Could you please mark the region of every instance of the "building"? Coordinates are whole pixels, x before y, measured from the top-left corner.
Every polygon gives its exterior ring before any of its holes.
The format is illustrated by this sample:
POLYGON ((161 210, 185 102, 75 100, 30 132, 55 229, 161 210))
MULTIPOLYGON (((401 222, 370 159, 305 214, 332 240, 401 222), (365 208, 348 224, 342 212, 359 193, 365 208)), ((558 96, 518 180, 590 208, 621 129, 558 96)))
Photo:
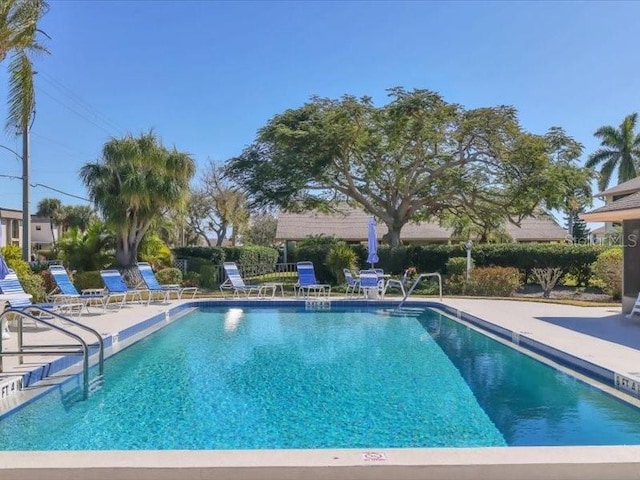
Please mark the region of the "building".
MULTIPOLYGON (((13 209, 0 208, 0 247, 11 245, 15 245, 22 248, 22 211, 13 209)), ((49 218, 38 217, 33 215, 31 217, 31 250, 35 252, 39 250, 51 248, 54 242, 59 236, 59 227, 54 225, 54 231, 52 236, 49 218)))
POLYGON ((630 312, 640 291, 640 176, 629 181, 620 184, 612 188, 596 194, 605 201, 605 205, 580 215, 582 219, 588 222, 605 222, 605 234, 614 229, 614 225, 622 225, 621 235, 616 235, 616 245, 623 246, 623 263, 622 312, 630 312))
MULTIPOLYGON (((278 217, 276 236, 276 240, 284 242, 301 240, 310 236, 333 236, 349 243, 366 242, 368 221, 371 215, 361 210, 345 207, 333 214, 327 214, 316 212, 294 213, 280 213, 278 217)), ((545 216, 525 218, 521 223, 521 227, 511 224, 506 224, 506 230, 514 242, 565 242, 567 238, 567 231, 559 226, 550 216, 545 216)), ((452 230, 431 222, 411 223, 404 226, 401 232, 401 239, 404 244, 449 243, 452 235, 452 230)), ((386 228, 379 223, 377 233, 380 241, 386 232, 386 228)))

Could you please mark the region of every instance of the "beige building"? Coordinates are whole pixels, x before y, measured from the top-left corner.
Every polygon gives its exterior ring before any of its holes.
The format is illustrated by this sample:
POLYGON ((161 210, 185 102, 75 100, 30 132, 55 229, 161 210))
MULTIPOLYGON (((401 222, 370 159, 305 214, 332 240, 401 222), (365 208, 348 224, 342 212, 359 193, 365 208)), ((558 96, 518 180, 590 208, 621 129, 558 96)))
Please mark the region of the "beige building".
MULTIPOLYGON (((0 247, 11 245, 15 245, 22 248, 22 211, 13 209, 0 208, 0 247)), ((49 219, 31 215, 31 239, 32 251, 50 248, 55 240, 59 237, 59 228, 55 225, 53 235, 52 234, 49 219)))
MULTIPOLYGON (((320 235, 333 236, 347 242, 365 242, 367 238, 367 226, 370 215, 361 210, 344 207, 337 213, 329 215, 316 212, 307 212, 298 214, 290 213, 279 213, 275 240, 284 241, 298 241, 310 236, 316 236, 320 235)), ((542 216, 537 218, 525 218, 521 223, 520 227, 510 224, 506 224, 506 230, 514 242, 564 242, 567 238, 567 231, 560 227, 550 216, 542 216)), ((418 224, 410 223, 404 226, 401 232, 401 239, 403 244, 434 243, 449 243, 453 230, 439 226, 437 223, 423 222, 418 224)), ((377 232, 379 241, 386 232, 386 227, 379 222, 377 232)))

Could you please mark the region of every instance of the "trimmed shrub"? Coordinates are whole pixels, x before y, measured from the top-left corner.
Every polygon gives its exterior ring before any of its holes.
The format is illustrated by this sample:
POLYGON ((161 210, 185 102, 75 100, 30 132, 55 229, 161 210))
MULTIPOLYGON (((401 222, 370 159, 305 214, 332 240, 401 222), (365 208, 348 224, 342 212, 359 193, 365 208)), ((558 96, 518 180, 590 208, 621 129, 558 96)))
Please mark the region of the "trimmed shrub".
POLYGON ((326 260, 329 252, 339 241, 333 237, 316 236, 308 238, 299 242, 296 247, 296 261, 311 261, 314 266, 314 272, 319 283, 325 283, 336 284, 336 278, 332 270, 326 264, 326 260))
POLYGON ((613 247, 599 254, 593 265, 593 271, 597 278, 603 282, 603 290, 615 299, 620 299, 622 294, 622 279, 623 257, 623 251, 621 247, 613 247))
POLYGON ((243 275, 250 276, 260 275, 275 271, 275 265, 278 260, 279 252, 275 249, 269 247, 250 245, 251 246, 231 247, 224 247, 225 261, 233 261, 242 267, 243 275))
POLYGON ((209 265, 205 265, 200 268, 199 275, 199 286, 206 288, 212 289, 218 287, 218 268, 214 266, 209 265))
POLYGON ((161 270, 160 270, 155 274, 157 279, 160 284, 168 285, 169 284, 182 284, 183 279, 182 272, 177 268, 166 268, 161 270))
POLYGON ((100 275, 100 271, 87 271, 83 272, 79 272, 74 275, 73 280, 74 284, 79 291, 86 289, 95 289, 104 288, 104 284, 100 275))
MULTIPOLYGON (((446 274, 450 276, 459 276, 466 277, 467 265, 467 261, 466 257, 452 257, 447 260, 446 265, 446 274)), ((474 261, 472 260, 471 264, 473 269, 474 261)))
POLYGON ((57 289, 57 285, 54 280, 49 270, 43 270, 37 273, 42 278, 42 282, 44 290, 48 294, 52 292, 57 289))
POLYGON ((471 280, 464 282, 464 294, 475 296, 497 296, 506 297, 511 296, 516 289, 520 286, 519 273, 517 269, 509 267, 482 267, 472 269, 471 280))
POLYGON ((185 258, 196 257, 202 259, 207 260, 213 264, 216 265, 222 264, 225 260, 225 256, 224 249, 220 247, 211 247, 193 246, 191 247, 179 247, 174 249, 173 252, 177 258, 185 258))
POLYGON ((41 276, 36 274, 29 274, 25 276, 20 278, 19 277, 20 282, 26 293, 31 294, 33 303, 44 302, 47 293, 45 289, 43 280, 41 276))

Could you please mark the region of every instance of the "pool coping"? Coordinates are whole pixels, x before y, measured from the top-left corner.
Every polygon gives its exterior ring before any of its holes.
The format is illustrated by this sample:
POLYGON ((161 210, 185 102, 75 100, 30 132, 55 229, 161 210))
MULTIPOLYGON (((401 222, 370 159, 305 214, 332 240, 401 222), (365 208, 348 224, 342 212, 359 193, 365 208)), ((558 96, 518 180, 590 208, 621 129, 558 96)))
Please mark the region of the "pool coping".
MULTIPOLYGON (((395 477, 400 480, 430 477, 445 479, 489 478, 498 480, 517 477, 523 480, 538 478, 596 479, 607 478, 640 478, 640 446, 572 446, 568 447, 521 447, 394 449, 249 450, 173 451, 98 451, 0 452, 0 473, 5 480, 50 478, 123 479, 204 478, 250 479, 255 478, 328 478, 371 479, 395 477)), ((411 302, 410 306, 432 308, 468 323, 520 348, 529 350, 620 390, 614 371, 562 351, 537 340, 441 302, 420 300, 411 302)), ((239 307, 304 305, 303 301, 286 299, 265 301, 239 300, 193 300, 169 307, 165 310, 112 335, 110 346, 161 327, 195 306, 226 306, 239 307)), ((361 300, 331 300, 331 307, 355 306, 393 309, 399 301, 361 300)), ((60 363, 55 368, 69 368, 60 363)))

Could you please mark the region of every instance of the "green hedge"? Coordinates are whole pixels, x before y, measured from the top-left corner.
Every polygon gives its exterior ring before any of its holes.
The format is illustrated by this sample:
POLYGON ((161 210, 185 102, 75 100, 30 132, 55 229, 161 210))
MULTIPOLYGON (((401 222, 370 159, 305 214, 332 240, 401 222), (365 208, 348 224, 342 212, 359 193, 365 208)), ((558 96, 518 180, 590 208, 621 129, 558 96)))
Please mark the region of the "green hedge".
POLYGON ((205 260, 215 265, 222 264, 225 260, 225 253, 224 248, 220 247, 191 246, 193 247, 178 247, 173 249, 173 252, 176 258, 199 258, 205 260))
POLYGON ((248 276, 261 275, 261 274, 273 272, 279 256, 278 250, 269 247, 250 245, 252 246, 230 247, 223 248, 226 261, 231 261, 235 262, 242 267, 243 275, 248 276))
MULTIPOLYGON (((576 278, 579 285, 586 285, 592 274, 592 264, 606 247, 586 245, 551 244, 513 244, 497 244, 475 245, 472 250, 472 256, 475 266, 480 267, 497 266, 518 268, 525 282, 529 277, 533 268, 559 267, 576 278)), ((438 272, 446 274, 446 265, 449 258, 456 257, 466 257, 466 249, 461 245, 433 245, 413 246, 391 248, 384 246, 379 249, 380 262, 376 265, 393 274, 400 274, 407 266, 415 266, 418 272, 438 272)))

